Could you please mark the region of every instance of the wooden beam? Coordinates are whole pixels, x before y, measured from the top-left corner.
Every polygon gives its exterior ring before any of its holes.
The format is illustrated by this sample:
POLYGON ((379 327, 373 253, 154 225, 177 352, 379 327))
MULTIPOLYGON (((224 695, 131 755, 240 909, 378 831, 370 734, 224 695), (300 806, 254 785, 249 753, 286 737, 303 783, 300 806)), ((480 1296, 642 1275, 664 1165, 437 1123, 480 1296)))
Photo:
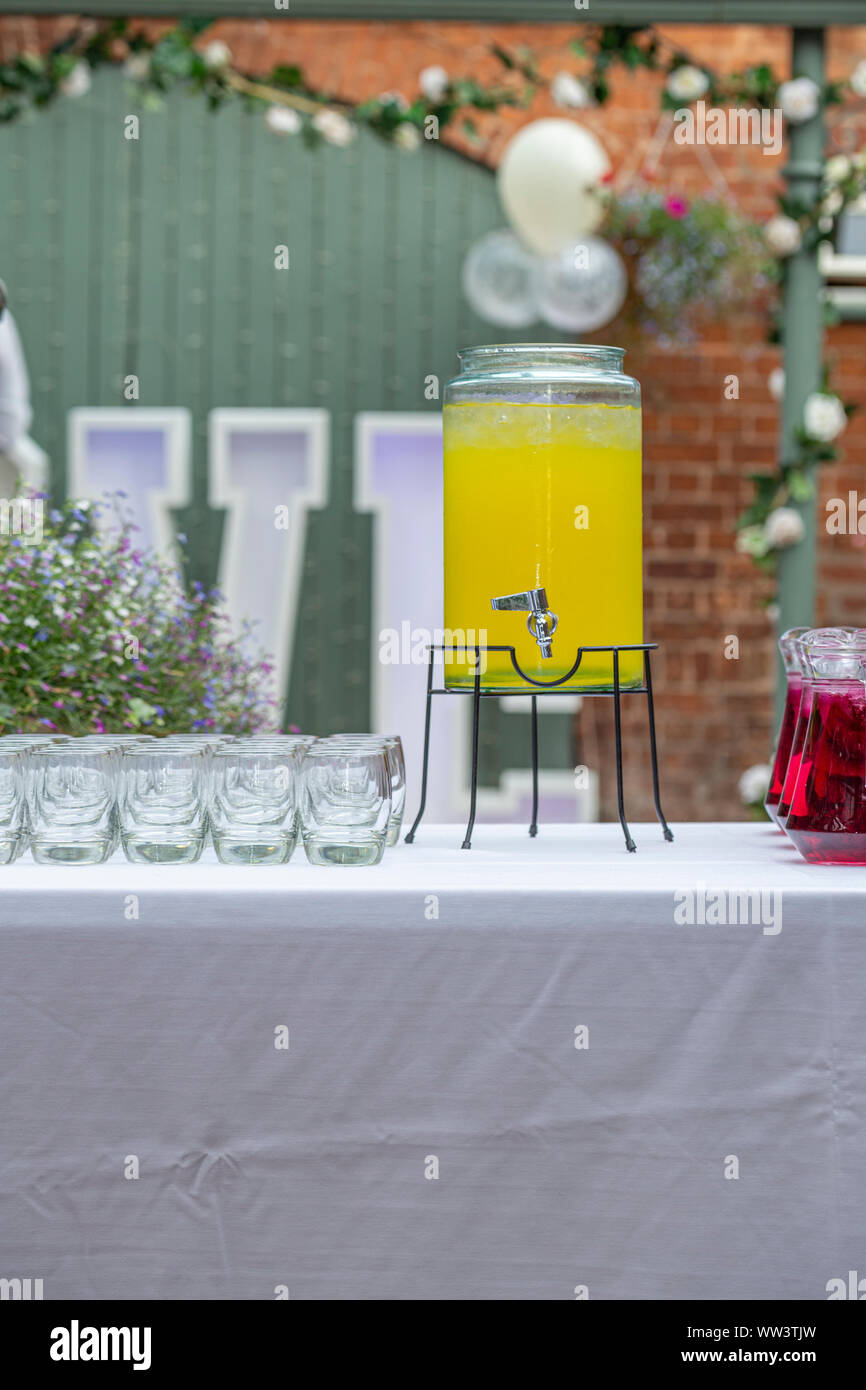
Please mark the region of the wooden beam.
MULTIPOLYGON (((374 20, 438 20, 499 23, 562 22, 647 25, 662 23, 739 23, 793 25, 813 25, 819 13, 822 25, 852 25, 864 23, 864 0, 788 0, 606 0, 602 6, 591 1, 580 9, 576 0, 279 0, 286 8, 277 8, 277 0, 209 0, 203 7, 202 0, 82 0, 80 11, 89 15, 179 16, 206 13, 215 17, 264 17, 288 20, 295 18, 374 20)), ((69 0, 10 0, 2 12, 32 15, 66 14, 77 9, 69 0)))

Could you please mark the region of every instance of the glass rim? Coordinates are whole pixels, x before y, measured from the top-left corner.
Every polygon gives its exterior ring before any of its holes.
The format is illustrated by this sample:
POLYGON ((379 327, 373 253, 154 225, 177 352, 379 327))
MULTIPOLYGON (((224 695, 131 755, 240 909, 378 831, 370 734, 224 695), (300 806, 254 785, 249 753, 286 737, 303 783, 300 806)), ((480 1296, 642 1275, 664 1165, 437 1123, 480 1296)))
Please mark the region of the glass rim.
POLYGON ((531 356, 536 357, 542 362, 598 363, 614 363, 621 366, 627 349, 611 344, 552 342, 535 343, 529 342, 511 342, 495 344, 481 344, 459 349, 457 354, 463 371, 472 363, 480 365, 487 363, 516 361, 531 356))
POLYGON ((214 750, 213 758, 242 757, 252 753, 258 756, 283 757, 294 750, 287 747, 282 748, 264 745, 252 745, 240 746, 236 745, 222 747, 214 750))
POLYGON ((33 756, 42 756, 50 754, 57 756, 102 756, 112 751, 111 747, 104 745, 100 746, 94 745, 83 745, 79 743, 68 743, 30 746, 30 751, 33 756))
POLYGON ((135 746, 122 747, 120 751, 123 758, 132 758, 136 756, 152 758, 162 758, 168 756, 200 756, 204 753, 204 749, 191 746, 182 747, 178 745, 169 747, 135 746))
POLYGON ((372 757, 383 756, 382 748, 358 743, 354 744, 345 744, 341 747, 335 744, 327 744, 323 743, 311 745, 305 752, 305 757, 335 757, 347 754, 351 756, 364 757, 372 757))

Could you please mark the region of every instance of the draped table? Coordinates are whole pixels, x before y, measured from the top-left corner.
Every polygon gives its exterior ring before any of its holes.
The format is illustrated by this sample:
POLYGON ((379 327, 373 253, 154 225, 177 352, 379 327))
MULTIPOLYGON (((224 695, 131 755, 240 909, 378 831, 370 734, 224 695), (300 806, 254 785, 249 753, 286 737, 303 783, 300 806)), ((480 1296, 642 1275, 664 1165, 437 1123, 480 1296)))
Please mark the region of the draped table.
POLYGON ((375 869, 313 869, 299 851, 287 867, 133 866, 120 859, 96 868, 39 867, 25 859, 0 871, 0 1278, 42 1278, 45 1298, 258 1299, 825 1299, 828 1280, 866 1272, 866 870, 808 867, 768 824, 675 826, 676 842, 665 844, 656 825, 633 826, 639 852, 626 855, 617 825, 543 827, 533 842, 522 827, 477 826, 472 851, 461 851, 462 827, 422 827, 416 845, 395 847, 375 869))

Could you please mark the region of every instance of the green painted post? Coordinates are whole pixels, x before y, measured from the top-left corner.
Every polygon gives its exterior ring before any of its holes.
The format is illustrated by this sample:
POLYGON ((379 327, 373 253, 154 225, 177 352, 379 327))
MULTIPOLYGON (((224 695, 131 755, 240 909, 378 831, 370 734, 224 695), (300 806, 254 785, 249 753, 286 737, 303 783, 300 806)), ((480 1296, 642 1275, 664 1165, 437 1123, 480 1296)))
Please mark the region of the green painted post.
MULTIPOLYGON (((791 462, 795 450, 794 433, 801 424, 806 397, 820 386, 823 330, 822 284, 815 249, 803 249, 787 260, 782 305, 782 346, 786 378, 781 424, 781 459, 791 462)), ((814 622, 816 578, 816 504, 814 498, 796 505, 806 528, 801 543, 779 554, 779 632, 814 622)), ((784 172, 791 197, 812 203, 817 195, 823 171, 825 128, 821 110, 810 122, 789 125, 789 161, 784 172)), ((823 87, 824 78, 824 31, 820 28, 794 28, 792 32, 792 75, 808 77, 823 87)), ((777 707, 781 715, 785 681, 781 659, 778 664, 777 707)))

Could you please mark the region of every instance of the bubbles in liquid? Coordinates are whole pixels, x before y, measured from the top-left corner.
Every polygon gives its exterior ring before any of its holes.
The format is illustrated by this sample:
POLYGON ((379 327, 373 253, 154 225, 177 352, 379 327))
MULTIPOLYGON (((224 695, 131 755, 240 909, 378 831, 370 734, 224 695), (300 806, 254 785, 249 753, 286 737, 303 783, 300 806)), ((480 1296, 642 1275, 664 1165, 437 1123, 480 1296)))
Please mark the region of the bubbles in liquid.
POLYGON ((523 449, 530 447, 585 445, 594 448, 637 450, 641 444, 641 413, 638 407, 597 404, 564 405, 560 404, 489 402, 490 403, 446 405, 450 448, 523 449))

